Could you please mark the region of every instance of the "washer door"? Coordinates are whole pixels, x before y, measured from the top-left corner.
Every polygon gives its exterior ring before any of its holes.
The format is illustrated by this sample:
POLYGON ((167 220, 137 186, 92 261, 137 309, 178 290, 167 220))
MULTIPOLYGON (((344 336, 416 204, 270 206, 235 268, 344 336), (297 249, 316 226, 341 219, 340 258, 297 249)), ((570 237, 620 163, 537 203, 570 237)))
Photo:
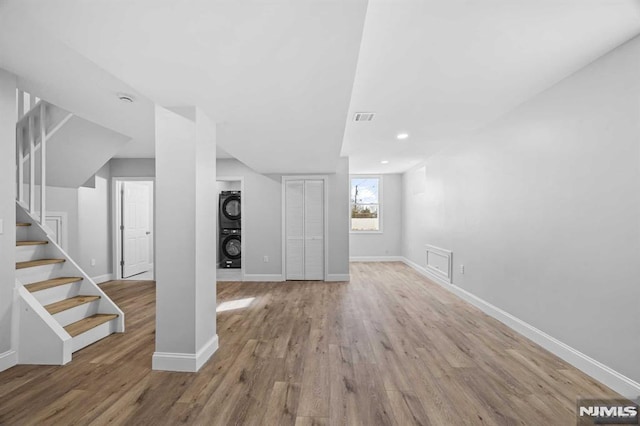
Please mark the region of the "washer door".
POLYGON ((239 259, 241 256, 241 241, 239 236, 235 235, 230 235, 224 239, 221 247, 223 252, 224 256, 230 259, 239 259))
POLYGON ((241 205, 240 196, 236 195, 232 195, 225 199, 222 206, 222 212, 227 219, 232 220, 239 220, 241 217, 241 205))

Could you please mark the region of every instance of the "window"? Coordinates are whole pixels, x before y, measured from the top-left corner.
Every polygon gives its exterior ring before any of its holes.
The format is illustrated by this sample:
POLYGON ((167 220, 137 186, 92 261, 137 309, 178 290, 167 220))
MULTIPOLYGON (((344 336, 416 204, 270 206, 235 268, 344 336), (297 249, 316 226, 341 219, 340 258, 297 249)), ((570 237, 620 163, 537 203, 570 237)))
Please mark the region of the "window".
POLYGON ((350 196, 351 200, 351 223, 350 230, 354 232, 379 232, 382 230, 381 213, 381 206, 380 202, 381 196, 381 178, 374 176, 352 176, 350 196))

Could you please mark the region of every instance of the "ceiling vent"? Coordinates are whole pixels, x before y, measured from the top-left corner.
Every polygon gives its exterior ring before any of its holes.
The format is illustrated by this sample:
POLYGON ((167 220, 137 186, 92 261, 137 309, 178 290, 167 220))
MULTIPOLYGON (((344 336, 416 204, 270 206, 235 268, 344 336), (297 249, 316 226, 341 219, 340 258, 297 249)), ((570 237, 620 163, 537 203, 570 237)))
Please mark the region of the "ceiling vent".
POLYGON ((354 114, 354 121, 357 122, 368 122, 372 121, 375 115, 375 113, 363 112, 359 112, 354 114))

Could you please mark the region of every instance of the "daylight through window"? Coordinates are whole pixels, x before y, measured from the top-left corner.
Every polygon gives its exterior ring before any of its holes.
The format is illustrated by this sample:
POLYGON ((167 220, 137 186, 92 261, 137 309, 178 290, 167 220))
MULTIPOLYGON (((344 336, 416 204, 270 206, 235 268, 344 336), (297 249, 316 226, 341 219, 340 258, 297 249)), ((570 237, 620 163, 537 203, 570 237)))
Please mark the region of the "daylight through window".
POLYGON ((380 181, 380 177, 351 177, 351 190, 350 194, 351 202, 351 231, 361 231, 366 232, 377 231, 381 231, 380 181))

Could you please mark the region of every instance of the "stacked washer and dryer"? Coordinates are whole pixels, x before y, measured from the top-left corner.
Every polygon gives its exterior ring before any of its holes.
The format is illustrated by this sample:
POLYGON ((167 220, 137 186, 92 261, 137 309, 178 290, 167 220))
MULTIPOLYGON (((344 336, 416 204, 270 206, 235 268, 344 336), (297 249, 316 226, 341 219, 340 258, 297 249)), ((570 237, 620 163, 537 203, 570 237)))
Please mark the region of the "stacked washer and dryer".
POLYGON ((219 198, 219 240, 220 268, 241 268, 241 191, 221 191, 219 198))

